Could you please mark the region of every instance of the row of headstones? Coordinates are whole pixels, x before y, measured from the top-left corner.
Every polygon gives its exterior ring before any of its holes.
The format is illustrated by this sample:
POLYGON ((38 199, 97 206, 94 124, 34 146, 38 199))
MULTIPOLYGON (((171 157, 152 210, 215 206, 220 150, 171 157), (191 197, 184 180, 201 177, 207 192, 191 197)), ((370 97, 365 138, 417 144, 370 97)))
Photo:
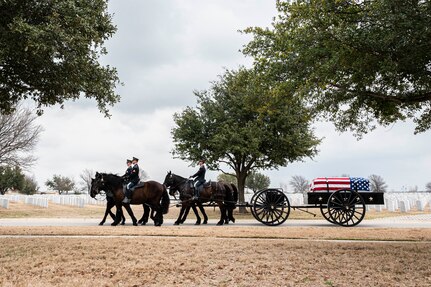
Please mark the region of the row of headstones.
POLYGON ((24 204, 29 204, 43 207, 47 208, 49 200, 50 201, 55 204, 76 206, 82 209, 86 204, 93 205, 105 205, 107 201, 101 200, 97 200, 92 198, 88 195, 79 195, 75 196, 69 195, 7 195, 7 199, 11 201, 18 202, 20 201, 26 203, 24 204))

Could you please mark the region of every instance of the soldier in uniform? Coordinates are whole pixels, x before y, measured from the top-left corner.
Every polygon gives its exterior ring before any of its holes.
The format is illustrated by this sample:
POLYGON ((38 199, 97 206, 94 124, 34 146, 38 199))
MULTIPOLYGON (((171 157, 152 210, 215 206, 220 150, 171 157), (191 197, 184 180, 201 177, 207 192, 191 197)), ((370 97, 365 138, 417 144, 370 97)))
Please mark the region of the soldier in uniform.
POLYGON ((200 165, 199 169, 194 175, 190 176, 190 178, 194 178, 195 194, 195 196, 191 199, 193 200, 197 200, 199 197, 199 189, 205 182, 205 176, 206 170, 205 163, 205 159, 201 159, 198 164, 200 165))
POLYGON ((129 181, 130 176, 132 169, 132 160, 128 159, 126 160, 127 168, 125 174, 121 177, 123 177, 123 181, 126 183, 130 182, 129 181))
POLYGON ((123 203, 130 203, 132 195, 132 188, 138 184, 140 180, 139 177, 139 168, 138 163, 139 159, 135 157, 133 157, 132 162, 130 174, 128 179, 128 183, 126 187, 126 195, 123 201, 123 203))

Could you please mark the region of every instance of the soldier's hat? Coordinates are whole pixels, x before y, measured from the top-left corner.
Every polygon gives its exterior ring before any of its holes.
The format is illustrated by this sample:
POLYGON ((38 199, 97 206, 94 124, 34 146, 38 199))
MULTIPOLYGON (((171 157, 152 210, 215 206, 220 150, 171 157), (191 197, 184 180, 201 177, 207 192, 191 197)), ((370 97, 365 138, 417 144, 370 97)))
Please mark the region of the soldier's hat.
POLYGON ((139 161, 139 159, 135 157, 134 156, 132 160, 137 161, 139 161))
POLYGON ((126 163, 132 163, 132 160, 128 159, 127 158, 126 163))

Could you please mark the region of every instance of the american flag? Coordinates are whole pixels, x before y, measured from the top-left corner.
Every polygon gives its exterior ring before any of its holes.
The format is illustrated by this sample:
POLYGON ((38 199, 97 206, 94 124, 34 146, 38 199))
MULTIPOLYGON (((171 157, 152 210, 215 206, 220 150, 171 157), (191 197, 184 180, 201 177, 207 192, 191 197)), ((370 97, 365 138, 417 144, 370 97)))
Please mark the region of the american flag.
POLYGON ((356 177, 321 177, 313 179, 313 180, 310 186, 310 192, 318 192, 327 191, 327 192, 340 190, 341 189, 348 189, 360 191, 370 191, 369 180, 364 178, 356 177))

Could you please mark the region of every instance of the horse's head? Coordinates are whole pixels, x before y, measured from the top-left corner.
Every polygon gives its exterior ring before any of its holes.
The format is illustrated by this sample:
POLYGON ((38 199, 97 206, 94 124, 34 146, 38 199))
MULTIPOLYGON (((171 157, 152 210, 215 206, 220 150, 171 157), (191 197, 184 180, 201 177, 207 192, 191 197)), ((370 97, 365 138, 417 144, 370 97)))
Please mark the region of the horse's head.
POLYGON ((96 171, 96 175, 94 179, 92 177, 91 181, 90 196, 93 198, 99 193, 102 188, 103 184, 103 175, 97 172, 96 171))
POLYGON ((166 176, 164 180, 163 185, 164 185, 169 188, 170 187, 174 184, 174 173, 173 175, 171 171, 169 171, 166 176))

